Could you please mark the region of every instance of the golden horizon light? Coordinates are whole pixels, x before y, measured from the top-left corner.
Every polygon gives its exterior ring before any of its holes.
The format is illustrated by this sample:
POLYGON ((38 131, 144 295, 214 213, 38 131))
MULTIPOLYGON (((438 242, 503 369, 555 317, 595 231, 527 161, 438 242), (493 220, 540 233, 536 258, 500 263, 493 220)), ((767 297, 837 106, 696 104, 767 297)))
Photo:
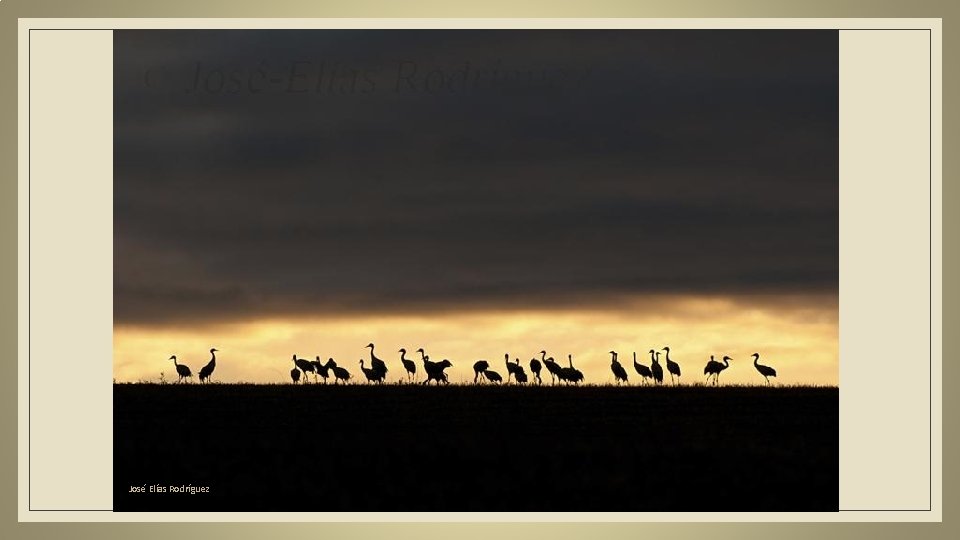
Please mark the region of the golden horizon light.
MULTIPOLYGON (((171 354, 196 372, 210 359, 209 348, 219 349, 213 382, 290 383, 291 357, 334 359, 353 374, 352 383, 365 383, 358 361, 369 359, 368 342, 376 343, 376 355, 388 364, 387 382, 406 380, 397 350, 406 347, 408 358, 417 360, 419 377, 424 377, 416 349, 423 347, 432 360, 449 359, 453 365, 447 372, 451 383, 473 382, 472 363, 482 358, 506 378, 503 354, 519 359, 529 374, 529 361, 543 350, 566 366, 568 353, 588 384, 613 384, 609 351, 616 350, 621 364, 627 369, 632 386, 641 382, 632 365, 634 351, 639 363, 650 365, 649 350, 670 346, 672 359, 682 366, 681 384, 704 383, 703 367, 713 354, 718 362, 725 354, 734 359, 720 377, 720 384, 766 384, 753 365, 752 353, 759 352, 761 364, 772 365, 778 372, 774 385, 839 385, 838 306, 836 295, 668 295, 637 297, 608 306, 557 309, 487 310, 440 313, 354 315, 342 317, 267 318, 240 322, 199 324, 188 326, 139 326, 116 324, 114 330, 114 377, 117 382, 160 382, 177 382, 171 354)), ((547 371, 543 370, 544 384, 551 384, 547 371)))

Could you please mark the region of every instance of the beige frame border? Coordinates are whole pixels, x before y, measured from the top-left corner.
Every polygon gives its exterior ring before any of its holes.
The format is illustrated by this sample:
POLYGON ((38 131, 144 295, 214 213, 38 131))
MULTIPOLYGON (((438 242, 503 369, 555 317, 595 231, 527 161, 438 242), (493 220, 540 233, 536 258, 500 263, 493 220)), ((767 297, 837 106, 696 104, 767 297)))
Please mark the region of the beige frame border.
MULTIPOLYGON (((502 527, 498 527, 492 528, 484 527, 485 533, 483 533, 485 537, 487 533, 488 534, 498 534, 503 532, 506 530, 511 530, 519 532, 516 528, 512 529, 503 529, 502 527)), ((669 526, 666 527, 658 526, 654 528, 645 527, 644 530, 650 532, 658 531, 665 532, 674 531, 674 528, 669 526)), ((232 527, 231 534, 235 534, 234 538, 235 537, 244 537, 243 530, 236 527, 232 527)), ((695 529, 687 528, 685 529, 688 530, 692 533, 696 534, 708 532, 706 528, 700 527, 693 528, 695 529)), ((351 529, 341 527, 337 527, 335 528, 330 528, 331 533, 334 529, 341 532, 346 532, 351 529)), ((939 132, 939 122, 935 121, 934 131, 939 132)), ((726 528, 724 529, 720 529, 720 532, 726 531, 727 533, 732 532, 730 528, 726 528)), ((617 530, 625 532, 630 529, 626 528, 617 529, 617 530)), ((563 534, 561 530, 561 534, 557 537, 565 537, 569 535, 563 534)), ((884 537, 884 534, 878 534, 873 537, 884 537)), ((808 533, 814 532, 814 529, 810 529, 806 529, 808 533)), ((567 526, 564 530, 568 531, 573 530, 568 527, 567 526)), ((11 197, 6 199, 8 201, 16 199, 11 197)), ((717 530, 713 529, 713 535, 716 535, 717 530)), ((816 530, 821 532, 823 529, 818 527, 816 530)), ((443 529, 452 532, 452 529, 448 528, 443 529)), ((759 532, 759 529, 751 529, 755 532, 759 532)), ((939 120, 939 115, 936 115, 936 120, 939 120)), ((13 160, 7 160, 8 165, 13 160)), ((389 530, 379 529, 384 531, 389 533, 389 530)), ((8 6, 0 6, 0 10, 1 9, 8 6)), ((12 378, 8 376, 7 380, 12 380, 12 378)), ((614 532, 614 530, 606 529, 610 532, 614 532)), ((8 5, 12 2, 3 2, 8 5)), ((78 21, 69 21, 74 24, 78 21)), ((6 148, 8 149, 12 147, 8 145, 6 148)), ((635 528, 632 530, 640 530, 639 528, 635 528)), ((9 25, 4 25, 8 28, 9 28, 9 25)), ((529 531, 531 529, 527 528, 525 529, 529 531)), ((11 504, 6 507, 10 508, 11 504)), ((941 528, 938 530, 943 531, 943 529, 941 528)), ((12 485, 11 481, 8 485, 12 485)), ((230 515, 225 515, 224 518, 230 515)), ((50 20, 45 22, 51 22, 50 20)), ((9 33, 8 36, 13 33, 9 33)), ((10 123, 5 125, 11 125, 10 123)), ((926 530, 930 530, 928 527, 926 530)), ((460 529, 462 532, 462 527, 460 529)), ((9 55, 6 56, 9 58, 9 55)), ((584 529, 580 529, 581 531, 584 529)), ((949 402, 949 396, 948 399, 949 402)))

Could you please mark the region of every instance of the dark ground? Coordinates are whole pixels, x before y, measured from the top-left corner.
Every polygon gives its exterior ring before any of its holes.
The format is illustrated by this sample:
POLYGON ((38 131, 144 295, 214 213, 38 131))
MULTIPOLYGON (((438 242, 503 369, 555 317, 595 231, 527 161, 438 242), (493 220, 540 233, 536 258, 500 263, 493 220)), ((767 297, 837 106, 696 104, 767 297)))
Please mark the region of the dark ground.
POLYGON ((836 511, 838 507, 838 388, 814 388, 468 387, 276 385, 118 384, 114 386, 114 509, 120 511, 836 511), (130 486, 209 485, 209 494, 130 494, 130 486))

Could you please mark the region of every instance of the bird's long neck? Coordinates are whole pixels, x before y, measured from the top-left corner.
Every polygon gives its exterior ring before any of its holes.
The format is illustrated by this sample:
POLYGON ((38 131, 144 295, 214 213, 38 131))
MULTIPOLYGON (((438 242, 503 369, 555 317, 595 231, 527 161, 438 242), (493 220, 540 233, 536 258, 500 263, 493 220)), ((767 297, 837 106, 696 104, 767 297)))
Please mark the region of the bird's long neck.
POLYGON ((425 354, 423 350, 419 350, 421 351, 417 351, 421 354, 421 359, 424 360, 425 358, 425 354))
POLYGON ((400 351, 401 353, 401 361, 405 361, 405 352, 407 351, 400 351))
POLYGON ((653 361, 655 361, 655 352, 651 350, 650 353, 652 362, 653 361))
POLYGON ((634 353, 633 351, 633 363, 636 364, 637 364, 636 355, 635 351, 634 353))
POLYGON ((667 349, 666 352, 665 356, 665 360, 668 362, 670 361, 669 356, 669 349, 667 349))
POLYGON ((171 359, 175 362, 174 363, 176 367, 178 365, 176 357, 174 357, 171 359))
POLYGON ((754 355, 754 365, 757 366, 758 364, 759 356, 754 355))
POLYGON ((542 351, 541 355, 541 360, 545 362, 546 361, 545 354, 546 354, 545 351, 542 351))
POLYGON ((215 357, 215 352, 213 351, 211 351, 211 363, 215 363, 216 358, 215 357))
POLYGON ((370 353, 371 361, 374 357, 375 359, 374 352, 374 346, 370 346, 370 353))
POLYGON ((568 359, 569 365, 572 369, 573 368, 572 363, 572 355, 568 355, 568 359))

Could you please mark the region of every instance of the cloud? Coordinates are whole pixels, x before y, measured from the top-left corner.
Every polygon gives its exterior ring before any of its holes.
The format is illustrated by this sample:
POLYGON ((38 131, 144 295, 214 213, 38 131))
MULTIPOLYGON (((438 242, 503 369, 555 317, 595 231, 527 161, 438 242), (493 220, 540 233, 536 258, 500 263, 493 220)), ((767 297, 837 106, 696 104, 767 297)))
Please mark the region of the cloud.
POLYGON ((143 324, 292 315, 460 310, 518 306, 577 307, 614 302, 621 296, 661 293, 716 294, 761 292, 836 293, 838 260, 838 195, 837 44, 835 32, 809 31, 271 31, 119 31, 115 36, 115 320, 143 324), (397 91, 398 70, 413 65, 418 75, 413 90, 397 91))

